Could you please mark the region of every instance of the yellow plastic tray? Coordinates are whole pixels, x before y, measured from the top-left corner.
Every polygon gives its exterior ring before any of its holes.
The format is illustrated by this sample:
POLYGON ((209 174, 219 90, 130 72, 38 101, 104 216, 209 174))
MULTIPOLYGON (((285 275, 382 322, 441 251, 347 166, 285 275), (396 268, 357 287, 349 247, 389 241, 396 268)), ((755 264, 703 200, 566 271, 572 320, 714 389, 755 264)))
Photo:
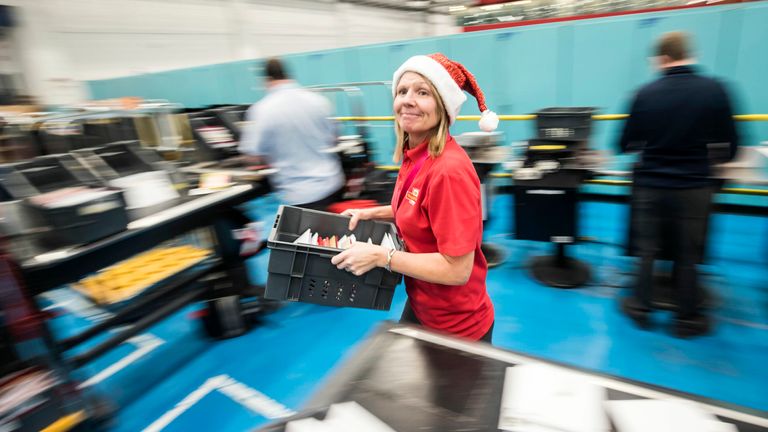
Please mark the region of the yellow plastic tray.
POLYGON ((212 254, 209 250, 186 245, 182 246, 155 249, 138 255, 107 268, 72 285, 77 290, 99 304, 113 304, 127 300, 163 280, 202 261, 212 254))

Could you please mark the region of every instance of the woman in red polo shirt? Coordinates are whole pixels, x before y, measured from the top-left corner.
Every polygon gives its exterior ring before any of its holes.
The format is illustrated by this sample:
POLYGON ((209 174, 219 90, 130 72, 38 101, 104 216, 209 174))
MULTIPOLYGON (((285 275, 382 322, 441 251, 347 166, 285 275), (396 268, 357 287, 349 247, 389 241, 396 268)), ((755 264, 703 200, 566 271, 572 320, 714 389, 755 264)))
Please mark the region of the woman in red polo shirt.
POLYGON ((410 57, 393 75, 395 127, 397 138, 394 160, 402 163, 390 206, 347 210, 344 214, 352 216, 349 228, 353 230, 359 220, 393 218, 408 252, 388 250, 381 246, 361 242, 331 259, 338 268, 360 275, 377 266, 404 274, 408 300, 400 320, 475 340, 491 341, 495 313, 485 285, 487 264, 480 248, 483 230, 479 179, 468 156, 449 133, 448 128, 454 122, 462 104, 466 99, 463 89, 475 96, 482 114, 480 128, 491 132, 498 124, 498 116, 485 107, 484 96, 472 75, 461 64, 451 61, 441 54, 410 57))

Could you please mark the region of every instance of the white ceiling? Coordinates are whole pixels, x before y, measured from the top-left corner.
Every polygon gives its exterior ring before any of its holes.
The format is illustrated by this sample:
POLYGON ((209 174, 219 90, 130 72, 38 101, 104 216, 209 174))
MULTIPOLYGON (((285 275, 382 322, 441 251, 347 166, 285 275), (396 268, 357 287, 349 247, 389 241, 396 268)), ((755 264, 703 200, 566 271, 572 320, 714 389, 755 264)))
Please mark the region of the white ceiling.
POLYGON ((417 12, 425 12, 446 14, 450 13, 450 6, 460 6, 471 7, 477 2, 473 0, 337 0, 346 3, 351 3, 369 6, 417 12))

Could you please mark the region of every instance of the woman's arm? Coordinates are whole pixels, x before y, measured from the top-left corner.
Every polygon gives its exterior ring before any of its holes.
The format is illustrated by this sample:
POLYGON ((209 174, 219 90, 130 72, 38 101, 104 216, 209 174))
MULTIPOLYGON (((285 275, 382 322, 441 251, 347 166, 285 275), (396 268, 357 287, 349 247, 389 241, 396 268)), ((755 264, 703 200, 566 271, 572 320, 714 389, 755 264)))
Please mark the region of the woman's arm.
POLYGON ((370 213, 370 219, 393 219, 394 217, 393 211, 391 205, 386 205, 384 206, 380 206, 367 209, 363 209, 370 213))
MULTIPOLYGON (((448 285, 465 285, 468 281, 473 268, 474 258, 474 251, 461 256, 454 257, 438 253, 412 253, 396 251, 391 258, 390 267, 393 271, 427 282, 448 285)), ((386 263, 386 255, 383 262, 386 263)))
MULTIPOLYGON (((454 257, 438 253, 413 253, 397 251, 392 256, 389 267, 394 271, 427 282, 453 286, 466 284, 471 274, 474 260, 474 251, 458 257, 454 257)), ((340 269, 349 271, 356 275, 361 275, 376 267, 386 267, 388 250, 382 246, 359 242, 350 248, 333 257, 331 261, 340 269)))

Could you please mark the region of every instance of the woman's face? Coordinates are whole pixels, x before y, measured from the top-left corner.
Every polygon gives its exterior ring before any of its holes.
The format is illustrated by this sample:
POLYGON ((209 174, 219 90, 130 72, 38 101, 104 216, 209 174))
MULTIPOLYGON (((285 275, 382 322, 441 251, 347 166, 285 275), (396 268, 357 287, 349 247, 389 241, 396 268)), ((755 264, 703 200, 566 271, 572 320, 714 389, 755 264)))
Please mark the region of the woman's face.
POLYGON ((403 131, 409 134, 412 145, 418 145, 425 139, 429 132, 437 126, 440 118, 437 112, 437 100, 429 84, 425 78, 415 72, 406 72, 401 77, 396 88, 393 108, 396 120, 403 131))

